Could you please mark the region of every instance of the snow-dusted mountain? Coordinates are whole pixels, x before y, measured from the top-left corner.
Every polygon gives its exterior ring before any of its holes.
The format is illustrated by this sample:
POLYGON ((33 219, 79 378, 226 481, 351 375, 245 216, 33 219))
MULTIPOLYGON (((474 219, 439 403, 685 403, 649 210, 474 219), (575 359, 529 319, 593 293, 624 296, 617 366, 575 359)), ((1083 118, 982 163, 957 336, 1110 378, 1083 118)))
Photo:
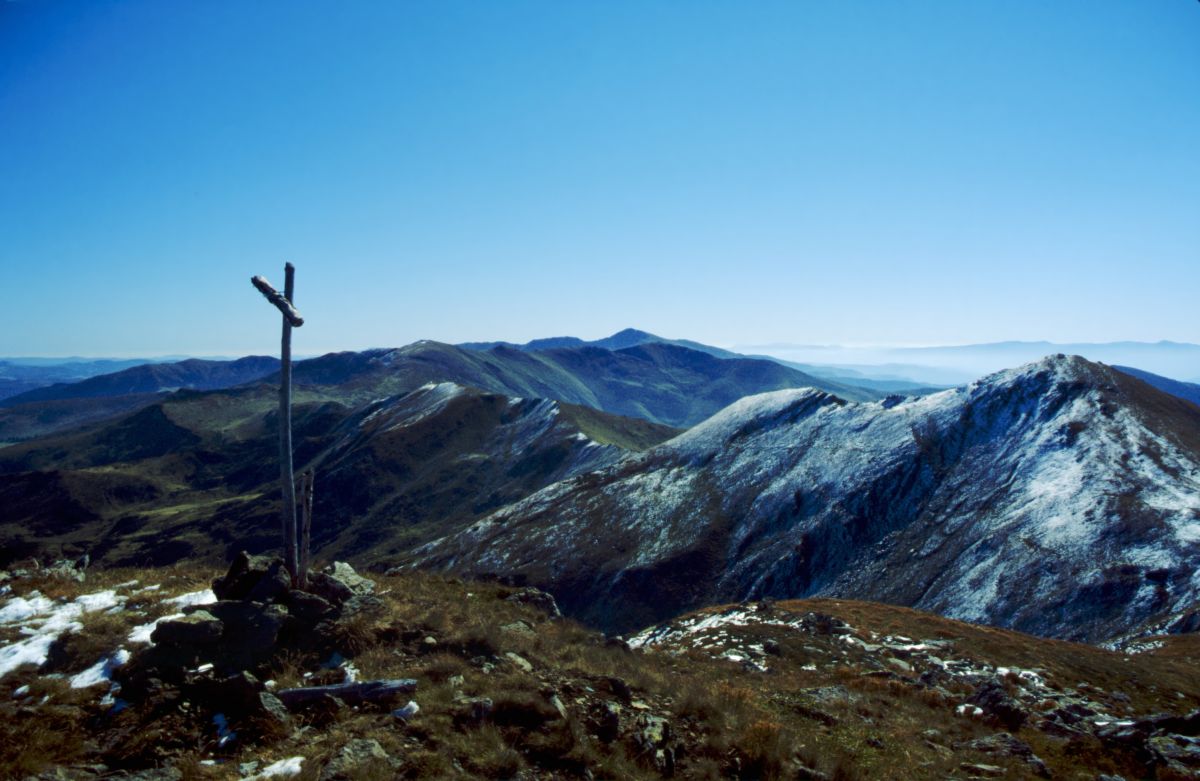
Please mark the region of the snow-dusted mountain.
POLYGON ((778 391, 743 399, 668 443, 603 470, 560 482, 420 550, 416 561, 462 572, 511 576, 550 588, 572 613, 615 630, 637 628, 697 605, 764 596, 840 595, 909 605, 955 617, 1060 637, 1102 640, 1195 604, 1200 590, 1200 409, 1103 365, 1059 355, 934 395, 854 404, 812 389, 778 391))
POLYGON ((625 419, 558 401, 501 396, 449 382, 430 383, 402 396, 379 400, 354 412, 331 433, 329 445, 307 465, 320 475, 321 491, 316 509, 324 522, 315 539, 324 556, 353 556, 364 562, 401 551, 463 525, 552 483, 613 464, 629 452, 660 442, 678 431, 639 420, 625 419))

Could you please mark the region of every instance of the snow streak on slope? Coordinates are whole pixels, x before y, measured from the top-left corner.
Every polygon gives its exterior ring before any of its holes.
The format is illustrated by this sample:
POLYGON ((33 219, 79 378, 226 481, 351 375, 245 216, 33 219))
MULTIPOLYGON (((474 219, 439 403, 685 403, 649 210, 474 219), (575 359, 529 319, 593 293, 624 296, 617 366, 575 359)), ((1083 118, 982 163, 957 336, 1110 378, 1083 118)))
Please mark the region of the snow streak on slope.
POLYGON ((1104 639, 1157 614, 1185 607, 1200 598, 1200 461, 1191 445, 1200 427, 1197 411, 1111 369, 1073 357, 1057 356, 927 397, 852 404, 812 389, 780 391, 741 400, 654 451, 546 489, 421 552, 424 560, 473 572, 520 573, 559 591, 580 614, 614 628, 629 628, 705 602, 761 596, 843 595, 903 603, 960 618, 1073 638, 1104 639))

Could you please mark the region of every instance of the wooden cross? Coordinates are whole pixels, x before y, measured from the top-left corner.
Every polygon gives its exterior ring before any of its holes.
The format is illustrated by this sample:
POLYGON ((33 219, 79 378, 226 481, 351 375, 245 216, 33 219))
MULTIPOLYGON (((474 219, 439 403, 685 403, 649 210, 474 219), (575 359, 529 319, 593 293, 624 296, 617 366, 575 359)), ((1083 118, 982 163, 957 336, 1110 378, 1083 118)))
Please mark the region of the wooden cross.
POLYGON ((304 545, 303 556, 298 552, 297 535, 296 493, 294 480, 291 425, 292 377, 291 352, 291 328, 303 326, 304 320, 293 306, 294 286, 294 267, 290 262, 285 264, 285 283, 283 295, 274 289, 264 277, 252 276, 252 284, 282 313, 281 368, 279 427, 280 473, 283 503, 282 512, 282 525, 284 541, 284 560, 294 588, 305 586, 308 561, 309 530, 311 523, 311 472, 306 476, 304 488, 305 494, 304 545))

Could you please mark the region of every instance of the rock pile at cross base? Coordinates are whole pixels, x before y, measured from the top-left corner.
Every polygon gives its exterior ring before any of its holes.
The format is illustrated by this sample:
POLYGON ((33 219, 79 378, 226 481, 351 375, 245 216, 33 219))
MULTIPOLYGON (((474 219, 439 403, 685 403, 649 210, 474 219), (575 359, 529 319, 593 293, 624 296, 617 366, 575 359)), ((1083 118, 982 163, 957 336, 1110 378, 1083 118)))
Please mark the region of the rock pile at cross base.
POLYGON ((212 589, 218 601, 184 607, 184 616, 160 621, 151 636, 154 645, 131 660, 118 677, 123 698, 141 701, 190 702, 234 720, 251 722, 263 732, 286 726, 292 710, 337 712, 348 704, 372 703, 386 706, 401 695, 414 691, 417 683, 411 679, 359 682, 346 670, 333 671, 339 680, 328 685, 272 692, 259 680, 267 662, 284 651, 305 651, 335 657, 337 641, 346 620, 380 604, 371 581, 358 575, 349 565, 339 561, 321 571, 309 573, 304 589, 293 588, 282 559, 242 553, 235 558, 226 575, 214 581, 212 589))

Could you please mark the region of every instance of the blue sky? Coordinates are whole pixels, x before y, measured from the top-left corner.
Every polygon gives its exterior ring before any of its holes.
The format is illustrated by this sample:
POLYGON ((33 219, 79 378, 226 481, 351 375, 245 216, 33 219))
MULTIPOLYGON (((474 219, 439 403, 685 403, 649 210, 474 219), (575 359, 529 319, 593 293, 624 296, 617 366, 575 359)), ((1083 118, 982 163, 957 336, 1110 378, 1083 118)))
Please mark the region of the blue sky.
POLYGON ((296 335, 298 353, 395 345, 417 340, 525 339, 565 333, 595 338, 628 326, 713 343, 941 344, 1020 339, 1200 341, 1200 4, 1193 0, 750 2, 66 2, 0 1, 0 355, 268 354, 276 349, 278 318, 247 281, 256 272, 279 283, 285 259, 297 265, 297 305, 309 322, 296 335))

